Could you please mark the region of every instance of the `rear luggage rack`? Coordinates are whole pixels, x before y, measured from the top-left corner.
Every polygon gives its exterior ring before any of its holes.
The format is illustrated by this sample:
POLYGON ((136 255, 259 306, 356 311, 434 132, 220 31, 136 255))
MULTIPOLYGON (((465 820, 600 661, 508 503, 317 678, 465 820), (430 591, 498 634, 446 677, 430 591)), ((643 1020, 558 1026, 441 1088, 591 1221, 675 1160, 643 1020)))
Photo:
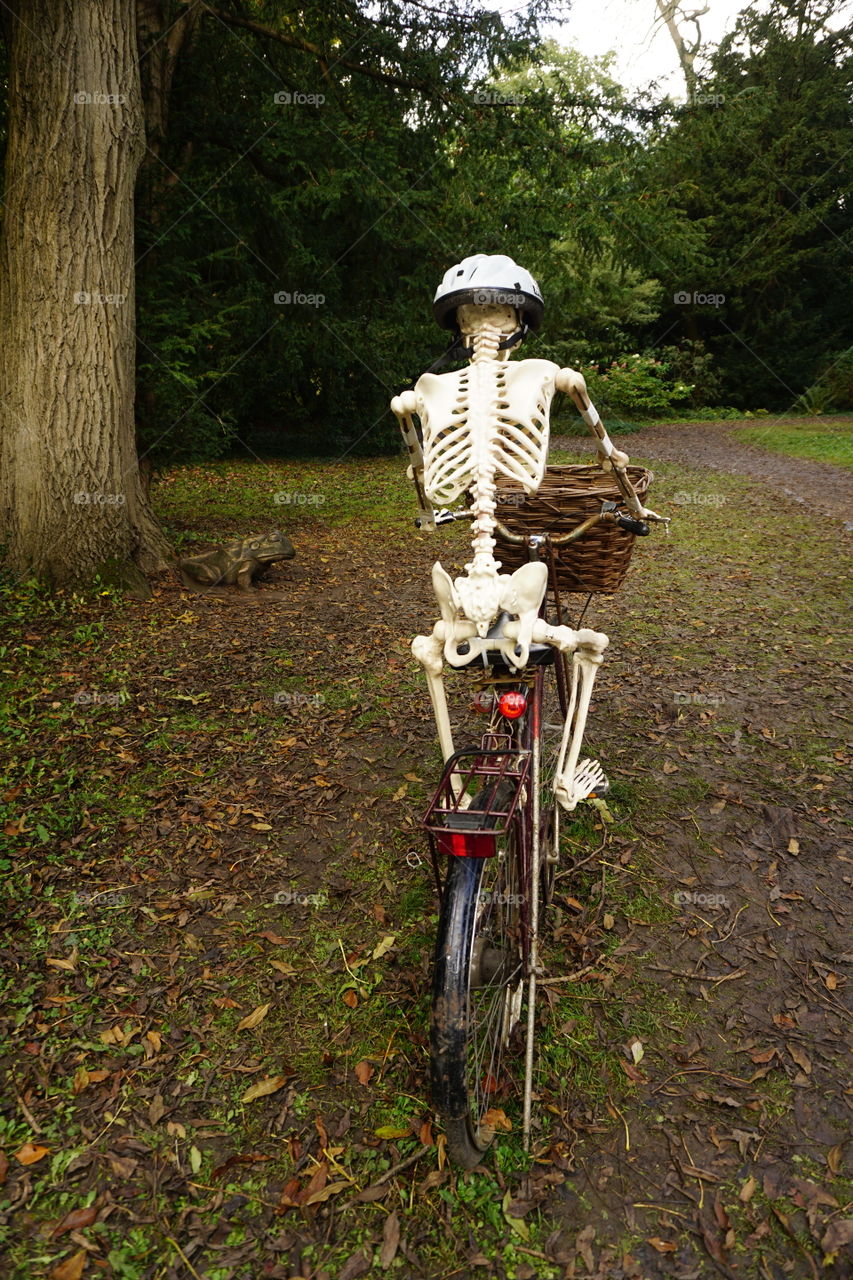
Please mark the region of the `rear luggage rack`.
MULTIPOLYGON (((447 762, 439 785, 423 820, 423 825, 429 836, 433 853, 441 853, 452 856, 490 857, 495 855, 499 838, 505 835, 517 810, 522 789, 530 773, 530 753, 510 747, 481 747, 458 750, 447 762)), ((501 741, 496 734, 491 740, 501 741)))

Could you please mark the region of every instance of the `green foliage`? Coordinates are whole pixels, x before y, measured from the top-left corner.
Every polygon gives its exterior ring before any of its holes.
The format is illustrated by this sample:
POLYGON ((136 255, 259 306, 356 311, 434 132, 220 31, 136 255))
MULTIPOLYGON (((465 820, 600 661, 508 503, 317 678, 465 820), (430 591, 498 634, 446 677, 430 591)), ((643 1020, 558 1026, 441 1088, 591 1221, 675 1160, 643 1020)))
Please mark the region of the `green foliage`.
POLYGON ((678 406, 686 405, 690 399, 692 387, 671 375, 671 365, 651 354, 640 355, 635 353, 614 361, 602 371, 595 365, 584 371, 590 396, 604 415, 621 414, 655 417, 668 415, 678 406))
MULTIPOLYGON (((508 252, 538 275, 547 297, 543 330, 523 353, 602 370, 600 389, 610 414, 660 415, 710 405, 787 407, 801 394, 815 411, 849 403, 848 364, 829 376, 827 351, 845 352, 853 338, 847 301, 838 284, 848 264, 850 33, 826 28, 827 4, 785 0, 765 14, 748 7, 708 62, 698 91, 685 107, 648 93, 632 98, 614 79, 610 63, 537 39, 546 2, 506 18, 466 0, 435 9, 385 0, 376 8, 312 1, 300 10, 300 38, 323 49, 349 50, 327 69, 310 50, 272 38, 292 35, 288 7, 279 0, 257 9, 258 32, 205 16, 175 65, 166 135, 142 168, 138 189, 139 442, 155 462, 212 460, 236 452, 265 456, 370 453, 396 448, 399 436, 387 402, 435 360, 446 340, 432 321, 430 304, 436 283, 451 262, 472 252, 508 252), (625 352, 655 352, 635 370, 619 371, 625 352)), ((222 14, 247 16, 226 1, 222 14)))
POLYGON ((851 29, 833 32, 825 25, 833 6, 801 0, 783 0, 765 12, 748 7, 711 57, 707 77, 656 147, 654 160, 660 183, 677 192, 682 211, 704 232, 703 256, 683 264, 666 255, 659 274, 666 293, 658 327, 705 341, 721 372, 724 398, 742 406, 788 407, 824 364, 827 350, 840 350, 851 342, 850 307, 839 282, 848 274, 850 225, 847 198, 853 174, 849 140, 851 124, 851 29))
POLYGON ((825 367, 816 380, 798 399, 795 405, 796 409, 810 415, 853 409, 853 346, 831 357, 825 367))
POLYGON ((690 404, 695 407, 719 404, 722 388, 722 381, 714 365, 713 357, 701 341, 691 341, 687 340, 676 346, 666 346, 660 349, 661 360, 668 368, 669 376, 677 382, 689 384, 691 388, 690 404))
MULTIPOLYGON (((458 126, 464 135, 477 114, 466 89, 508 62, 537 52, 536 26, 543 3, 507 19, 466 2, 436 10, 385 2, 379 9, 314 1, 300 10, 299 38, 318 46, 347 51, 325 68, 322 59, 258 33, 204 18, 191 48, 178 62, 171 93, 169 130, 158 163, 149 159, 139 179, 140 334, 139 439, 155 459, 209 460, 237 447, 256 454, 387 449, 399 439, 388 400, 434 360, 444 343, 428 312, 435 279, 456 251, 471 252, 471 231, 448 206, 455 155, 442 141, 458 126)), ((265 4, 260 25, 289 39, 291 16, 286 5, 265 4)))

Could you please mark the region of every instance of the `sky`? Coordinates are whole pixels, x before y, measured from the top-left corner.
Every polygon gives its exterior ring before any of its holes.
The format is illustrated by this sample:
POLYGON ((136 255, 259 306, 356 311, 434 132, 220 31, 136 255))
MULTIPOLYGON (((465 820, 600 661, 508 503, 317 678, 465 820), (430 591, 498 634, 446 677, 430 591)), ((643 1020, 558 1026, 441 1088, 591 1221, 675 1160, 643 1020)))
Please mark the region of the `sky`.
MULTIPOLYGON (((572 0, 570 13, 566 23, 551 25, 545 30, 562 45, 576 47, 589 56, 598 56, 614 49, 617 56, 612 72, 613 77, 629 88, 639 88, 653 79, 660 80, 662 90, 677 98, 685 97, 684 83, 671 37, 662 22, 654 22, 658 11, 654 0, 572 0)), ((715 44, 734 27, 736 16, 747 4, 747 0, 684 0, 686 10, 701 9, 706 2, 710 11, 699 20, 703 42, 715 44)), ((506 12, 519 8, 518 0, 484 0, 490 6, 506 12)), ((842 12, 849 16, 852 6, 848 0, 839 0, 837 20, 829 25, 840 25, 842 12)))
MULTIPOLYGON (((674 97, 684 96, 684 86, 673 42, 665 26, 655 19, 657 12, 654 0, 573 0, 568 21, 553 28, 554 37, 562 44, 576 47, 588 55, 597 56, 614 49, 618 57, 613 70, 614 78, 630 88, 637 88, 653 79, 660 79, 664 92, 670 91, 674 97)), ((715 43, 733 26, 736 16, 745 6, 745 0, 705 0, 710 12, 700 19, 702 40, 715 43)), ((688 10, 703 8, 701 0, 685 5, 688 10)))

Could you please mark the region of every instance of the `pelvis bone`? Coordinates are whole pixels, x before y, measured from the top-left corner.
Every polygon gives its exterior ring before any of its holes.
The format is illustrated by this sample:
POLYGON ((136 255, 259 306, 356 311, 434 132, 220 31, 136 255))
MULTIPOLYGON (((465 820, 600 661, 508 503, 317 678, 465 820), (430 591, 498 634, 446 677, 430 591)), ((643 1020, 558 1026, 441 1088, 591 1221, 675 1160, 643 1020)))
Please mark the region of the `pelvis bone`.
POLYGON ((439 562, 434 565, 432 575, 433 586, 445 627, 444 657, 454 667, 464 666, 487 649, 498 649, 510 665, 519 668, 526 666, 534 628, 547 586, 547 566, 537 561, 523 566, 510 575, 498 575, 494 561, 492 565, 471 565, 468 577, 458 577, 454 583, 439 562), (495 621, 503 612, 518 618, 517 626, 509 625, 513 634, 490 640, 488 633, 495 621), (466 620, 472 631, 472 636, 464 636, 466 620), (460 653, 459 630, 464 651, 460 653))

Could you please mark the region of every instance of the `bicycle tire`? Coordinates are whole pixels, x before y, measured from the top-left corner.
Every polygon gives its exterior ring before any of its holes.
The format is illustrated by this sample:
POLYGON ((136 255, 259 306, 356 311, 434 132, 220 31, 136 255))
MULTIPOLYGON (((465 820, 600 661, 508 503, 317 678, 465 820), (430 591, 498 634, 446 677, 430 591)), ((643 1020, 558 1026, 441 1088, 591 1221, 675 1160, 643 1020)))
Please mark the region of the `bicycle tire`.
POLYGON ((490 858, 450 857, 444 884, 434 962, 430 1036, 433 1105, 444 1125, 449 1157, 466 1170, 479 1164, 495 1137, 489 1114, 500 1099, 494 1095, 507 1086, 503 1076, 504 1055, 509 1049, 514 1029, 520 1022, 524 963, 522 957, 520 895, 518 891, 518 826, 512 824, 502 853, 490 858))

